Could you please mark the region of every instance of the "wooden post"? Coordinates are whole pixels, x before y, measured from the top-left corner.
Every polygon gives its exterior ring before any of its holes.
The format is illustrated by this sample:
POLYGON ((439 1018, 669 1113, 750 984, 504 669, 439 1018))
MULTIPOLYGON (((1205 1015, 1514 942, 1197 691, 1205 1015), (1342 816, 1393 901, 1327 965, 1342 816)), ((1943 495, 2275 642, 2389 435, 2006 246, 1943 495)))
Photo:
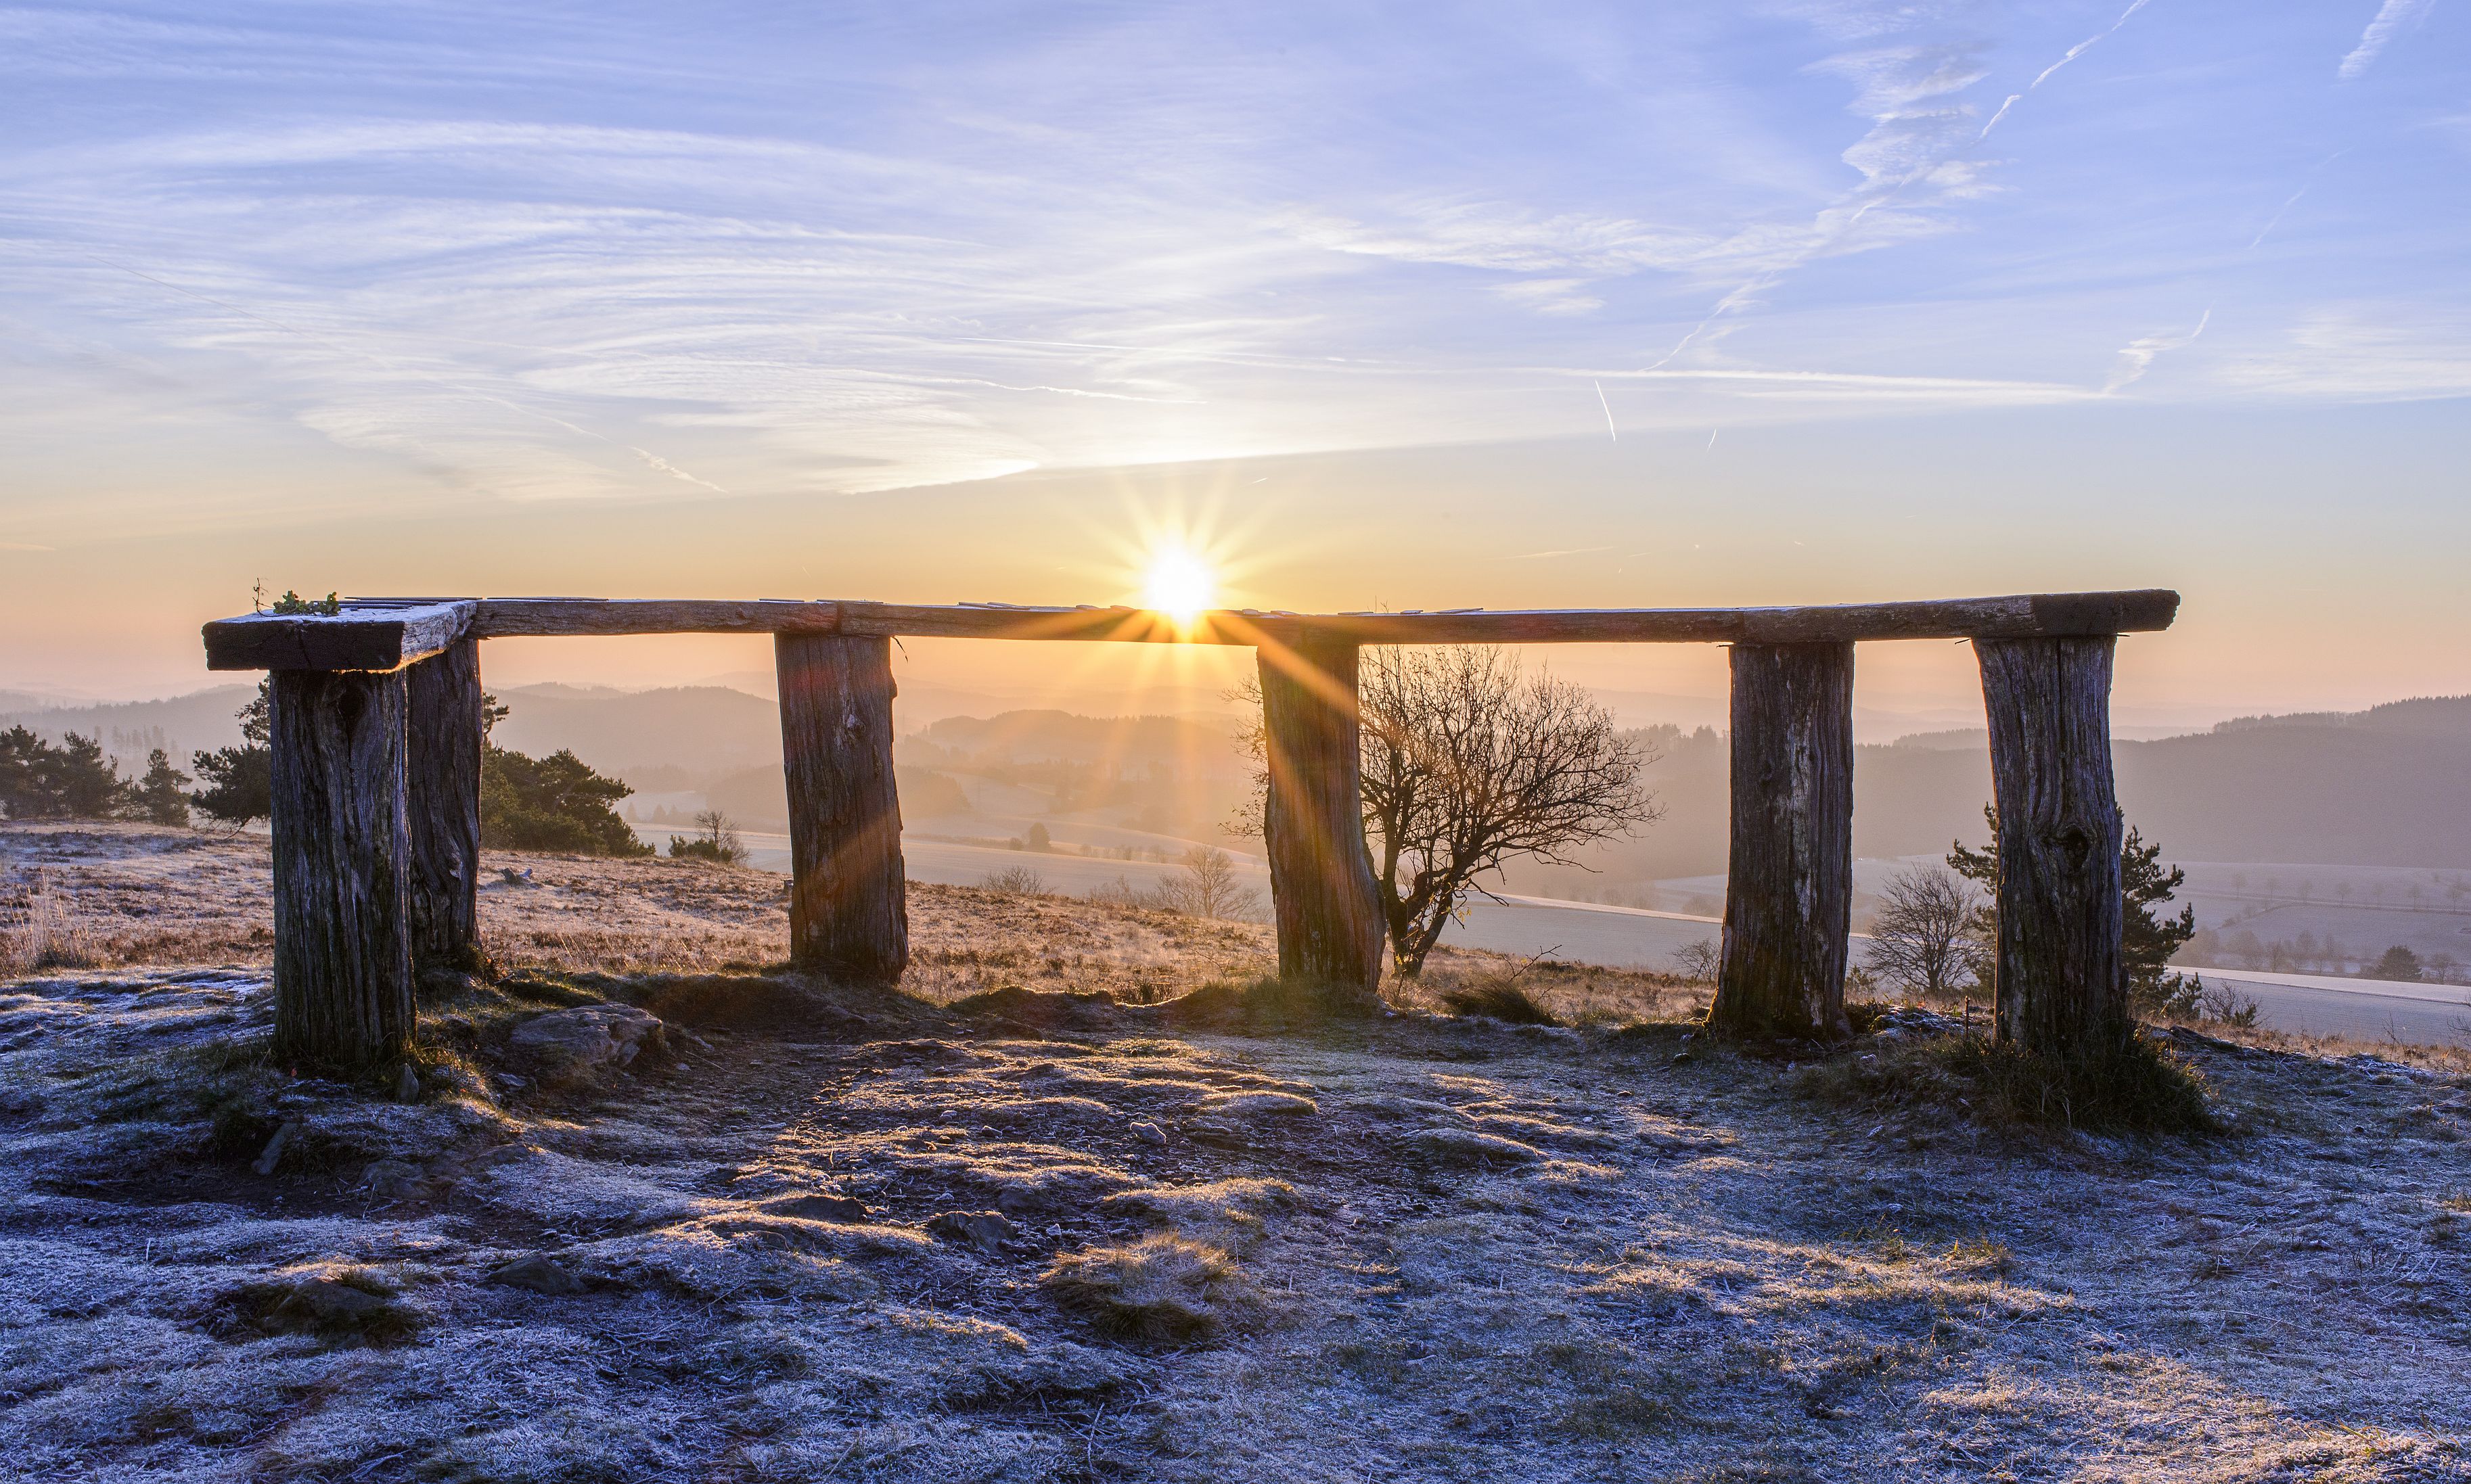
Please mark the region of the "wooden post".
POLYGON ((907 964, 906 881, 893 756, 892 703, 895 693, 887 638, 782 633, 775 639, 791 840, 791 959, 801 968, 865 983, 896 983, 907 964))
POLYGON ((2133 1031, 2128 1007, 2121 866, 2123 823, 2115 794, 2107 708, 2116 636, 1974 641, 1985 691, 1998 827, 1997 938, 1995 996, 1997 1035, 2034 1052, 2063 1058, 2098 1052, 2133 1031))
POLYGON ((477 896, 480 842, 479 791, 483 737, 482 696, 475 639, 466 638, 406 669, 406 748, 407 801, 411 834, 411 928, 415 969, 471 970, 480 962, 477 896))
POLYGON ((1326 984, 1369 997, 1377 990, 1386 931, 1364 837, 1360 799, 1359 722, 1355 702, 1358 650, 1352 642, 1306 631, 1290 646, 1262 650, 1259 658, 1268 784, 1264 813, 1264 843, 1270 870, 1282 977, 1326 984))
POLYGON ((412 1041, 414 1019, 408 891, 410 855, 405 760, 405 675, 401 673, 276 670, 271 678, 271 746, 275 1007, 274 1054, 279 1062, 356 1071, 401 1055, 412 1041))
POLYGON ((1709 1014, 1710 1029, 1734 1036, 1830 1038, 1849 1033, 1842 998, 1848 945, 1851 883, 1852 750, 1851 705, 1853 647, 1850 643, 1739 644, 1731 650, 1730 848, 1718 988, 1709 1014))

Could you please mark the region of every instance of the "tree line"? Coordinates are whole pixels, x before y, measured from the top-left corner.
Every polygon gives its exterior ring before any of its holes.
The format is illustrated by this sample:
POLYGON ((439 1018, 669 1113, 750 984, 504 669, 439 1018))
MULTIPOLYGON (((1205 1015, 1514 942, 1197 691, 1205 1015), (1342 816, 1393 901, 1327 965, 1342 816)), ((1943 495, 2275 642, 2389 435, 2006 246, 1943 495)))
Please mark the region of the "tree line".
MULTIPOLYGON (((0 811, 12 819, 117 819, 185 827, 196 814, 235 828, 268 817, 271 807, 271 684, 262 680, 256 695, 235 714, 243 731, 240 745, 194 753, 189 773, 176 767, 163 748, 153 749, 144 774, 127 778, 104 753, 99 738, 70 733, 56 745, 19 725, 0 734, 0 811)), ((600 775, 565 749, 540 759, 484 741, 480 792, 482 841, 486 847, 627 856, 652 854, 614 809, 632 790, 624 781, 600 775)), ((492 695, 484 698, 484 732, 509 712, 492 695)))
POLYGON ((144 774, 127 778, 104 751, 99 737, 68 733, 56 745, 20 725, 0 733, 0 811, 12 819, 128 819, 179 826, 189 823, 188 776, 176 767, 163 748, 152 749, 144 774))

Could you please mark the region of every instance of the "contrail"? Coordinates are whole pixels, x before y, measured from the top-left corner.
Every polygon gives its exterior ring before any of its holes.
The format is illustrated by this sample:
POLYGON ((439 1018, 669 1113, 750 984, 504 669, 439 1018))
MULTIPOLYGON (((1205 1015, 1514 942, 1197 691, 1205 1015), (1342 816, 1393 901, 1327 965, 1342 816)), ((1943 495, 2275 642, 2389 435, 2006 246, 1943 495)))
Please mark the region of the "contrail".
POLYGON ((1608 402, 1602 390, 1600 380, 1593 383, 1606 416, 1609 431, 1612 441, 1617 442, 1617 429, 1608 402))
POLYGON ((2385 0, 2378 12, 2368 25, 2357 46, 2343 58, 2338 70, 2339 80, 2345 81, 2355 81, 2375 60, 2401 26, 2421 20, 2433 5, 2434 0, 2385 0))

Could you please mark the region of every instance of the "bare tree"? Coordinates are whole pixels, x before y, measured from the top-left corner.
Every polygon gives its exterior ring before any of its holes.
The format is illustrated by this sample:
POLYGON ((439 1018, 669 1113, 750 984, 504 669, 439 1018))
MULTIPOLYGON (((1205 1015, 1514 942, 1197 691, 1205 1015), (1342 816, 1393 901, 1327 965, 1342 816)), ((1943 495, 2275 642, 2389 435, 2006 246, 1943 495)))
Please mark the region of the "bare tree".
POLYGON ((1972 931, 1978 903, 1972 889, 1947 870, 1921 866, 1902 872, 1890 881, 1882 894, 1883 904, 1874 918, 1868 966, 1876 974, 1926 998, 1944 998, 1971 986, 1974 980, 1972 931))
POLYGON ((1259 909, 1259 897, 1257 892, 1240 884, 1233 859, 1226 851, 1205 845, 1194 845, 1181 859, 1182 871, 1162 881, 1154 893, 1154 904, 1168 910, 1209 918, 1247 918, 1259 909))
MULTIPOLYGON (((1485 894, 1477 880, 1516 858, 1577 866, 1576 849, 1650 823, 1663 811, 1637 779, 1656 754, 1646 744, 1617 731, 1612 715, 1584 689, 1540 671, 1530 676, 1508 651, 1490 645, 1365 649, 1358 681, 1363 819, 1376 869, 1395 970, 1402 978, 1416 978, 1440 935, 1472 894, 1485 894)), ((1260 795, 1232 827, 1251 835, 1260 831, 1260 795)), ((1257 760, 1262 755, 1258 728, 1249 740, 1257 760)), ((1237 692, 1259 702, 1257 687, 1237 692)))

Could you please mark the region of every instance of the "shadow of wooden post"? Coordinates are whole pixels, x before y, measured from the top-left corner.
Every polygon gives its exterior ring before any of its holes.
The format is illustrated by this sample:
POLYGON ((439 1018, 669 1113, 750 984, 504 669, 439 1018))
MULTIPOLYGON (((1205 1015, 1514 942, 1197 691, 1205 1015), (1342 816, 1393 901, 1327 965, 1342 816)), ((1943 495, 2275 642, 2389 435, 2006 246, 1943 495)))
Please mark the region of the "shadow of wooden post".
POLYGON ((1998 827, 1997 930, 1995 985, 1997 1036, 2031 1051, 2065 1060, 2098 1053, 2133 1032, 2127 996, 2121 855, 2124 823, 2115 794, 2108 708, 2116 636, 1974 640, 1984 686, 1998 827))
POLYGON ((1730 651, 1730 849, 1718 985, 1707 1018, 1711 1031, 1739 1037, 1833 1038, 1848 1033, 1843 996, 1850 926, 1852 783, 1852 643, 1736 644, 1730 651))
POLYGON ((270 714, 276 1059, 285 1064, 355 1071, 400 1055, 410 1047, 415 1027, 409 899, 411 858, 405 769, 405 673, 276 669, 271 675, 270 714))
POLYGON ((477 912, 480 839, 479 792, 483 741, 482 695, 476 639, 465 638, 406 668, 406 764, 411 862, 409 890, 412 945, 415 973, 431 969, 469 971, 481 963, 477 912))
POLYGON ((886 638, 807 633, 777 634, 776 656, 791 843, 790 957, 798 967, 858 983, 895 984, 906 969, 908 957, 905 870, 893 754, 892 704, 895 692, 886 638))
POLYGON ((1363 831, 1360 799, 1359 721, 1356 701, 1358 648, 1348 640, 1306 631, 1291 644, 1263 643, 1259 656, 1268 784, 1264 804, 1264 844, 1270 870, 1281 975, 1369 999, 1378 990, 1386 929, 1363 831))

